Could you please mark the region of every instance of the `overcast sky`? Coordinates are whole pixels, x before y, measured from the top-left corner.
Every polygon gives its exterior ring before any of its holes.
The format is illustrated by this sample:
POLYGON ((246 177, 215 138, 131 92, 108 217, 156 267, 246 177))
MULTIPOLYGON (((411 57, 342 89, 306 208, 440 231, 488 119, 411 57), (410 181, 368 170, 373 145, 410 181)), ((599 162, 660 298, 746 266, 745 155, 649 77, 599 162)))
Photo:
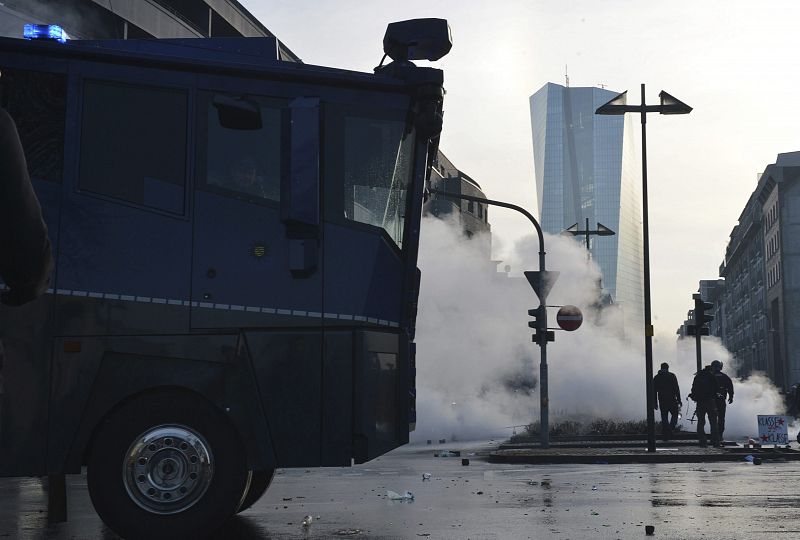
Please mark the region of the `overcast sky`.
MULTIPOLYGON (((800 41, 796 27, 800 17, 800 2, 706 1, 649 2, 612 0, 498 0, 491 2, 472 0, 242 0, 243 4, 305 62, 370 72, 381 59, 383 33, 388 22, 421 17, 448 18, 455 43, 450 54, 434 64, 445 71, 445 120, 441 148, 458 167, 479 182, 488 196, 536 209, 529 107, 529 96, 548 81, 563 84, 567 64, 571 86, 606 85, 610 90, 629 91, 629 103, 639 104, 639 84, 646 83, 648 102, 656 102, 662 89, 695 108, 689 116, 648 116, 648 147, 653 315, 657 333, 673 334, 686 315, 699 279, 716 279, 730 233, 760 174, 779 153, 800 150, 800 41)), ((529 222, 497 208, 490 215, 497 258, 502 259, 516 239, 531 232, 529 222)), ((638 121, 633 132, 638 145, 640 135, 638 121)))

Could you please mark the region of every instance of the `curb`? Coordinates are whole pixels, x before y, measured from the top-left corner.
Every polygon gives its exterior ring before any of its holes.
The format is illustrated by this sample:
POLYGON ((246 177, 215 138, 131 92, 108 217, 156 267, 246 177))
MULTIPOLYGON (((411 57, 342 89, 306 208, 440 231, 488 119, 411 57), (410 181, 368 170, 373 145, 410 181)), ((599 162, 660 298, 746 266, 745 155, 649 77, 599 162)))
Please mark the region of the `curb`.
POLYGON ((675 463, 735 462, 744 461, 744 457, 749 454, 761 458, 762 462, 777 461, 800 461, 800 451, 752 451, 742 452, 740 448, 738 452, 700 453, 658 453, 624 454, 598 453, 586 454, 544 453, 507 453, 503 451, 491 452, 486 459, 491 463, 524 464, 622 464, 675 463))

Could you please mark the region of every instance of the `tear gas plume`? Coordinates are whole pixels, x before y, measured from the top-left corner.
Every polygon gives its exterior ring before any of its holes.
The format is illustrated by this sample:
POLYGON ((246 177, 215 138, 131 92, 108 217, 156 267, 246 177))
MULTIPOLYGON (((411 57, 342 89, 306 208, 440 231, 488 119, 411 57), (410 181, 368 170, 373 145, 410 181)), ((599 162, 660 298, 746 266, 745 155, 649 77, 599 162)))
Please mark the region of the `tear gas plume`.
MULTIPOLYGON (((422 277, 417 324, 417 428, 411 440, 450 438, 470 439, 511 434, 510 426, 527 424, 539 417, 539 347, 531 342, 527 311, 540 304, 521 271, 538 269, 538 240, 534 235, 518 241, 511 256, 512 274, 497 273, 494 264, 489 261, 479 238, 466 239, 456 221, 424 218, 419 261, 422 277)), ((641 420, 646 416, 643 341, 639 328, 625 330, 620 309, 596 310, 598 266, 587 260, 585 250, 571 238, 545 235, 548 269, 562 272, 548 298, 548 305, 575 304, 584 314, 584 324, 575 332, 556 332, 556 341, 548 345, 550 420, 579 419, 641 420)), ((735 402, 728 408, 726 438, 757 434, 756 415, 783 413, 783 402, 777 390, 764 375, 755 375, 744 381, 735 380, 735 402)), ((686 341, 678 346, 670 328, 654 338, 654 371, 666 361, 679 380, 683 399, 686 403, 696 365, 693 342, 686 341)), ((704 364, 718 358, 725 363, 727 374, 736 373, 730 355, 716 338, 703 338, 704 364)), ((688 421, 695 404, 690 401, 690 408, 684 405, 683 430, 695 429, 688 421)), ((555 309, 548 310, 549 326, 555 327, 555 309)))

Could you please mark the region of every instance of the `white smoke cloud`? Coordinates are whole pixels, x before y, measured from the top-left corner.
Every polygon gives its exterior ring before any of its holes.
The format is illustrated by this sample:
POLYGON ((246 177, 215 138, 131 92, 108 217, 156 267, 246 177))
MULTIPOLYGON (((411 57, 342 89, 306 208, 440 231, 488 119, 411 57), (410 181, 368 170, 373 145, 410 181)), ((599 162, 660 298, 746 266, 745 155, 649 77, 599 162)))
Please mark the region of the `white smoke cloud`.
MULTIPOLYGON (((531 342, 527 311, 539 303, 521 271, 538 269, 538 241, 534 235, 519 240, 513 253, 511 278, 497 273, 480 250, 480 242, 464 238, 456 222, 426 217, 423 222, 419 265, 423 273, 417 329, 417 429, 412 435, 413 440, 459 437, 463 439, 511 434, 506 426, 526 424, 539 418, 539 347, 531 342)), ((547 300, 550 305, 575 304, 584 312, 584 324, 577 332, 556 332, 556 341, 548 345, 550 413, 553 422, 565 418, 628 420, 640 420, 646 416, 643 341, 639 328, 628 329, 626 338, 619 310, 605 310, 601 318, 591 306, 596 298, 596 284, 600 274, 597 265, 587 262, 585 251, 570 238, 546 235, 547 268, 561 273, 547 300)), ((735 401, 728 407, 726 439, 757 434, 756 415, 783 413, 783 404, 780 394, 764 375, 756 374, 745 381, 735 380, 735 401)), ((696 366, 694 342, 686 339, 679 344, 669 328, 654 338, 654 370, 664 361, 678 377, 684 402, 689 393, 696 366)), ((716 338, 703 338, 704 365, 715 359, 723 361, 729 374, 735 372, 730 355, 716 338)), ((549 326, 555 327, 555 309, 548 310, 549 326)), ((684 418, 683 428, 692 431, 695 427, 684 418)), ((690 401, 689 417, 695 405, 690 401)))
MULTIPOLYGON (((778 390, 764 373, 755 372, 745 379, 734 378, 738 364, 717 337, 703 338, 703 363, 707 364, 714 360, 721 360, 724 364, 724 371, 732 377, 734 386, 734 402, 727 406, 725 435, 726 439, 748 437, 758 438, 757 414, 781 414, 785 412, 785 404, 778 390)), ((694 340, 683 340, 677 343, 677 353, 679 363, 687 369, 696 369, 696 352, 694 340)), ((800 421, 795 421, 789 427, 789 439, 795 441, 800 428, 800 421)), ((684 377, 687 385, 685 395, 691 387, 691 377, 684 377)), ((684 388, 682 380, 680 388, 684 388)))

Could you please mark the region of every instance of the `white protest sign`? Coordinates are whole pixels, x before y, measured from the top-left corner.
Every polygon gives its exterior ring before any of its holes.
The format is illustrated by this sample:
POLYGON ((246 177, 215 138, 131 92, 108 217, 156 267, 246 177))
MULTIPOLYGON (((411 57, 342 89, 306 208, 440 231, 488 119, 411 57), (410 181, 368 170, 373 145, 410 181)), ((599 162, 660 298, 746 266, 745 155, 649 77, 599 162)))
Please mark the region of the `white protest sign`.
POLYGON ((788 433, 789 417, 781 415, 757 415, 759 442, 762 444, 785 445, 789 444, 788 437, 788 433))

